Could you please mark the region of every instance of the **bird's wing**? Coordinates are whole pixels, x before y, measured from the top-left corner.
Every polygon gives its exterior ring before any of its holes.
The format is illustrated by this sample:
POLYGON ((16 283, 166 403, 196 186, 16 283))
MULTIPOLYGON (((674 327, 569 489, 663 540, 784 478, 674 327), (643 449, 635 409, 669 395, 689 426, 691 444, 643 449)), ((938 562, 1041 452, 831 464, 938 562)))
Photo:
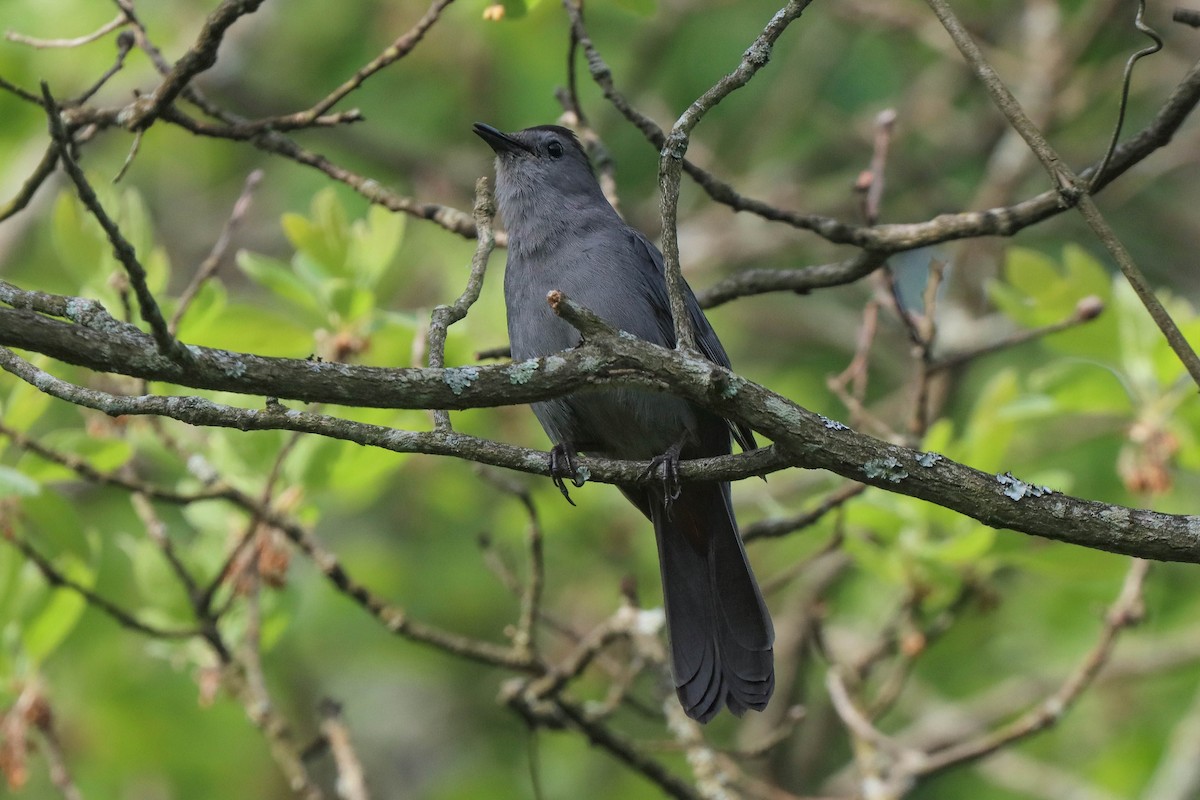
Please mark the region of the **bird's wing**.
MULTIPOLYGON (((675 344, 675 334, 666 287, 663 259, 660 250, 636 229, 627 228, 634 240, 633 249, 643 251, 648 259, 647 267, 652 269, 652 274, 648 275, 647 287, 653 298, 659 328, 666 343, 672 348, 675 344)), ((732 370, 728 355, 700 306, 692 290, 685 282, 685 302, 698 347, 704 356, 714 363, 732 370)), ((740 447, 745 451, 754 450, 757 446, 751 428, 739 423, 729 422, 730 431, 740 447)))

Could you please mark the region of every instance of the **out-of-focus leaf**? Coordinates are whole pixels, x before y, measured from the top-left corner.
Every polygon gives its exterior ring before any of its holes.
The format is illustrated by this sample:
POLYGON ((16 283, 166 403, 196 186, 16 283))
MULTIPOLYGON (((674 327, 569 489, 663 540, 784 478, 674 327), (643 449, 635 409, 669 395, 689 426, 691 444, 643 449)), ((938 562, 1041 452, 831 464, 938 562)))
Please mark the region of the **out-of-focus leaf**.
MULTIPOLYGON (((40 663, 53 653, 74 628, 86 606, 86 599, 75 591, 67 588, 53 589, 47 603, 22 629, 22 641, 24 653, 33 663, 40 663)), ((66 578, 86 588, 91 588, 95 581, 95 573, 78 557, 66 556, 56 561, 55 566, 66 578)))
MULTIPOLYGON (((4 420, 6 425, 20 431, 27 431, 42 414, 50 403, 52 398, 24 381, 16 381, 8 396, 5 406, 5 413, 4 420)), ((34 359, 35 366, 45 361, 43 357, 38 357, 34 359)))
POLYGON ((368 210, 365 219, 356 221, 352 226, 348 257, 349 266, 353 270, 356 284, 368 289, 374 289, 394 259, 400 245, 406 222, 406 216, 373 204, 368 210))
POLYGON ((0 465, 0 497, 23 496, 29 497, 37 495, 41 489, 39 482, 12 467, 0 465))
POLYGON ((26 498, 22 503, 22 511, 27 527, 36 539, 43 554, 52 558, 64 553, 83 562, 90 562, 94 555, 94 544, 85 533, 85 524, 76 507, 63 493, 49 487, 35 497, 26 498))
POLYGON ((129 461, 133 454, 132 447, 128 441, 119 437, 95 435, 80 428, 53 431, 42 437, 43 442, 58 452, 71 454, 83 460, 97 471, 105 473, 114 471, 129 461))
POLYGON ((212 327, 221 319, 221 315, 227 304, 227 290, 219 281, 209 280, 201 286, 180 322, 178 333, 181 340, 191 342, 204 343, 212 327))
POLYGON ((346 214, 333 188, 326 188, 315 194, 311 204, 311 218, 296 214, 285 214, 282 220, 285 233, 297 251, 303 252, 320 264, 329 275, 343 277, 347 275, 347 261, 349 252, 350 228, 346 214))
POLYGON ((238 253, 237 260, 238 266, 247 276, 285 301, 297 310, 303 312, 314 325, 324 324, 324 317, 321 308, 310 287, 296 275, 294 271, 286 265, 272 258, 243 250, 238 253))

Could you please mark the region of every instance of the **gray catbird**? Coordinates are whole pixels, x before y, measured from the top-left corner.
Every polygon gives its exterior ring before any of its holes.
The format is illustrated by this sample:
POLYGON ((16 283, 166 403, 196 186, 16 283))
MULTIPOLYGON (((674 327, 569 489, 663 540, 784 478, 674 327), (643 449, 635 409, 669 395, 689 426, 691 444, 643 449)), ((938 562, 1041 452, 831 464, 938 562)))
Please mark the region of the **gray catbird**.
MULTIPOLYGON (((623 222, 604 195, 575 134, 559 126, 540 126, 508 134, 478 122, 473 129, 496 151, 496 196, 509 236, 504 289, 512 356, 517 360, 544 356, 579 345, 580 335, 548 307, 546 293, 557 288, 622 331, 670 348, 676 344, 660 251, 640 233, 623 222)), ((772 623, 742 546, 732 508, 729 483, 691 483, 673 486, 624 485, 620 489, 653 523, 656 533, 675 683, 679 700, 688 715, 706 723, 726 704, 734 714, 765 708, 774 688, 772 623)), ((731 424, 681 398, 628 388, 585 392, 532 404, 535 414, 554 443, 552 466, 558 480, 574 471, 574 449, 606 457, 655 461, 667 475, 678 459, 729 454, 731 424)), ((729 367, 726 353, 689 288, 686 299, 691 323, 705 357, 729 367)), ((740 424, 731 431, 744 450, 755 447, 751 431, 740 424)))

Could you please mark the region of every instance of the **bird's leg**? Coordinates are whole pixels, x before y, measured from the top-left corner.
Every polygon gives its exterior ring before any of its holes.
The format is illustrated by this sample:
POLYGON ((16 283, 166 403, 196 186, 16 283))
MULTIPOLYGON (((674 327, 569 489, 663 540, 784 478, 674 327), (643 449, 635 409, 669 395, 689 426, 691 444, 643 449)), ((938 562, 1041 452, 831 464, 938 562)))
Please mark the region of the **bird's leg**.
POLYGON ((678 473, 678 467, 683 446, 691 437, 691 433, 685 430, 684 434, 662 454, 652 458, 643 478, 649 479, 661 470, 663 501, 667 507, 680 496, 682 488, 678 473))
POLYGON ((571 499, 564 479, 569 478, 577 488, 582 487, 586 477, 580 476, 577 460, 578 451, 572 442, 559 442, 550 450, 550 473, 554 484, 560 491, 569 504, 575 505, 571 499))

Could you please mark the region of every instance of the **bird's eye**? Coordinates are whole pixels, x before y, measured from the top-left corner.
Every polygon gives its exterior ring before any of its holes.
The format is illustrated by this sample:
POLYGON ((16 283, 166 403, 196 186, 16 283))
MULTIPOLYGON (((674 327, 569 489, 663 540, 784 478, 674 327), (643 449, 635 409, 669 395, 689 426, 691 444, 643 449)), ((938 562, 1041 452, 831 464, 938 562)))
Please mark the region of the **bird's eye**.
POLYGON ((564 152, 562 145, 559 142, 553 141, 547 145, 547 152, 551 157, 556 159, 561 158, 564 152))

